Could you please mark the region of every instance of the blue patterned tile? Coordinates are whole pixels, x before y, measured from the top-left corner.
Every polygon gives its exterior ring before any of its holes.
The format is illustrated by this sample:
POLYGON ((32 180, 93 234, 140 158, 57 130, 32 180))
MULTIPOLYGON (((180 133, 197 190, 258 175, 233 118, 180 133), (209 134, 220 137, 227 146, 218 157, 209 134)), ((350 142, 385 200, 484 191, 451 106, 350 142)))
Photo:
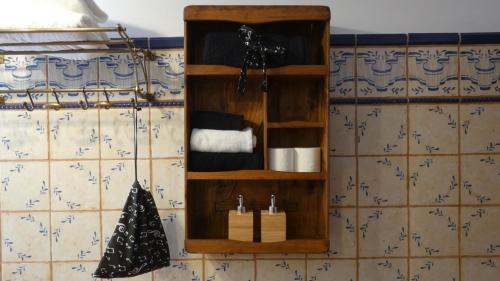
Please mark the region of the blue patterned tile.
POLYGON ((13 262, 25 262, 50 261, 50 221, 50 212, 36 212, 32 213, 26 212, 18 212, 16 213, 2 213, 1 218, 2 255, 2 261, 13 262))
POLYGON ((329 131, 330 153, 332 155, 355 155, 355 123, 356 117, 355 110, 355 106, 351 105, 330 105, 329 131))
POLYGON ((256 262, 252 260, 244 261, 213 261, 207 260, 205 263, 205 275, 207 281, 227 281, 238 280, 253 281, 255 274, 254 266, 256 262))
POLYGON ((470 281, 483 280, 492 281, 497 280, 500 276, 500 257, 493 257, 489 258, 486 257, 482 258, 462 258, 462 281, 470 281))
POLYGON ((330 51, 330 97, 354 97, 355 95, 354 79, 355 57, 355 53, 354 48, 331 48, 330 51))
POLYGON ((78 213, 72 212, 53 212, 51 215, 52 229, 51 237, 52 239, 52 261, 79 261, 98 260, 101 256, 101 247, 100 216, 99 212, 82 212, 78 213))
POLYGON ((484 256, 493 255, 497 255, 500 251, 500 222, 498 218, 500 215, 500 207, 463 207, 461 215, 462 231, 461 241, 462 253, 466 255, 480 255, 484 256))
POLYGON ((359 210, 359 220, 358 224, 359 228, 359 256, 364 257, 405 256, 408 252, 408 246, 407 239, 409 239, 407 225, 407 208, 383 208, 379 209, 371 208, 363 208, 359 210))
POLYGON ((411 47, 408 51, 408 62, 409 96, 458 96, 458 68, 457 47, 411 47))
POLYGON ((396 157, 358 157, 358 173, 359 177, 358 190, 358 205, 363 206, 405 205, 407 197, 407 189, 406 185, 407 173, 407 164, 406 157, 396 157))
POLYGON ((34 162, 0 162, 0 178, 1 182, 0 197, 0 202, 2 210, 12 211, 49 210, 49 199, 50 193, 48 183, 49 185, 48 161, 38 161, 34 162))
POLYGON ((51 159, 60 159, 91 158, 95 159, 99 157, 99 136, 98 113, 96 109, 88 110, 65 110, 57 111, 49 110, 50 134, 50 154, 51 159))
MULTIPOLYGON (((5 56, 5 64, 0 64, 0 90, 17 89, 24 89, 29 88, 36 89, 45 88, 47 84, 46 61, 46 56, 22 56, 5 56)), ((0 96, 4 96, 8 102, 16 103, 29 102, 29 98, 25 92, 20 94, 0 94, 0 96)), ((46 94, 33 91, 32 96, 34 102, 46 102, 47 98, 46 94)))
POLYGON ((57 262, 52 263, 52 281, 62 281, 66 280, 79 281, 97 281, 97 279, 92 277, 92 275, 98 263, 96 262, 63 262, 65 263, 57 262))
POLYGON ((452 256, 458 254, 458 207, 445 207, 423 208, 412 208, 410 212, 410 237, 411 241, 410 246, 412 256, 452 256))
POLYGON ((406 259, 369 259, 365 260, 359 260, 359 281, 372 281, 376 280, 391 281, 401 281, 408 280, 407 271, 408 264, 406 259))
POLYGON ((407 152, 407 107, 404 105, 364 105, 358 107, 357 113, 358 145, 358 154, 364 155, 403 154, 407 152))
POLYGON ((356 208, 338 208, 338 209, 329 209, 329 221, 330 247, 327 252, 319 254, 308 254, 308 258, 330 258, 334 257, 347 258, 356 256, 356 208))
POLYGON ((409 162, 409 199, 411 205, 446 205, 458 203, 459 185, 459 173, 458 156, 411 156, 409 162))
POLYGON ((297 281, 305 281, 305 260, 257 260, 257 267, 256 265, 257 274, 256 281, 263 281, 267 280, 284 281, 292 280, 297 281))
POLYGON ((197 259, 202 257, 202 255, 197 253, 188 253, 185 248, 184 238, 185 236, 185 214, 184 210, 160 210, 159 212, 167 238, 169 244, 170 256, 173 259, 197 259))
POLYGON ((357 49, 357 97, 406 97, 406 52, 404 48, 392 47, 386 47, 368 48, 365 47, 357 49))
POLYGON ((19 281, 23 280, 38 281, 45 281, 50 280, 50 264, 46 263, 2 263, 2 280, 19 281))
POLYGON ((331 166, 330 175, 330 206, 351 206, 356 205, 356 157, 330 157, 330 168, 331 166))
POLYGON ((306 280, 311 281, 343 281, 356 280, 356 261, 350 260, 333 260, 329 259, 327 260, 308 260, 307 263, 308 275, 306 280))
POLYGON ((168 100, 175 99, 184 100, 184 53, 182 49, 172 49, 170 50, 159 50, 155 52, 156 59, 150 63, 150 68, 151 90, 157 100, 168 100))
POLYGON ((151 150, 153 158, 164 157, 184 157, 184 108, 168 108, 151 108, 151 150))
POLYGON ((461 135, 461 153, 494 153, 500 151, 500 130, 497 129, 500 121, 500 104, 465 104, 460 105, 461 135))
POLYGON ((100 206, 100 201, 95 199, 99 197, 100 192, 99 183, 99 161, 93 160, 87 161, 51 161, 50 165, 51 171, 57 171, 57 173, 52 172, 50 185, 51 197, 51 206, 52 210, 98 210, 100 206))
POLYGON ((169 160, 160 160, 152 160, 152 193, 158 208, 184 208, 185 206, 184 198, 185 190, 184 174, 185 168, 183 159, 169 160))
POLYGON ((410 153, 425 154, 433 154, 454 153, 458 153, 458 130, 459 126, 458 121, 458 105, 451 105, 443 104, 431 105, 418 104, 409 106, 409 121, 410 153))
MULTIPOLYGON (((49 88, 63 89, 68 88, 89 88, 87 95, 89 102, 96 102, 98 97, 96 93, 91 91, 91 88, 96 88, 98 85, 97 68, 98 66, 97 59, 87 60, 72 60, 55 57, 49 57, 48 68, 48 78, 49 88)), ((70 93, 62 93, 58 94, 61 102, 77 102, 84 99, 82 92, 72 92, 70 93)), ((56 98, 51 94, 48 95, 49 101, 54 102, 56 98)))
MULTIPOLYGON (((140 87, 145 89, 146 85, 145 78, 140 65, 137 65, 137 78, 132 57, 128 54, 122 53, 124 54, 112 54, 99 57, 99 83, 100 87, 111 88, 131 88, 136 86, 137 79, 140 87)), ((134 97, 133 92, 123 91, 125 92, 117 92, 109 93, 109 99, 113 101, 130 101, 130 99, 134 97)), ((105 100, 104 94, 100 93, 99 100, 105 100)))
POLYGON ((179 260, 172 260, 170 267, 165 267, 154 272, 154 276, 155 280, 176 280, 203 281, 203 264, 202 260, 191 260, 187 261, 179 260))
POLYGON ((489 95, 496 95, 500 94, 500 86, 499 82, 500 74, 500 69, 498 65, 500 61, 500 48, 496 46, 480 45, 482 46, 464 46, 460 48, 460 58, 461 86, 460 93, 462 96, 489 95))
POLYGON ((461 173, 462 177, 461 196, 463 204, 482 204, 486 205, 491 204, 496 204, 500 203, 500 195, 498 192, 497 184, 500 178, 500 156, 496 155, 463 155, 461 159, 461 173))
POLYGON ((0 110, 0 135, 0 159, 4 160, 23 159, 48 159, 47 128, 47 113, 42 110, 36 110, 32 112, 11 110, 0 110))
MULTIPOLYGON (((410 259, 410 273, 409 280, 415 281, 420 280, 459 280, 459 259, 447 258, 434 259, 432 258, 427 258, 423 259, 410 259)), ((478 279, 481 280, 487 280, 485 279, 478 279)))

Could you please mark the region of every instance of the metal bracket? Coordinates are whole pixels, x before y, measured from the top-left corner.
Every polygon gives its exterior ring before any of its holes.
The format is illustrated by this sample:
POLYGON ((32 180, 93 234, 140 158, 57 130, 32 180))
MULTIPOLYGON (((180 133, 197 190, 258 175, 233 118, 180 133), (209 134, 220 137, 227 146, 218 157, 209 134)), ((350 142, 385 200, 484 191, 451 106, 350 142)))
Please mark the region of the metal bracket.
POLYGON ((0 64, 4 64, 5 62, 5 57, 4 59, 5 56, 4 55, 0 55, 0 64))

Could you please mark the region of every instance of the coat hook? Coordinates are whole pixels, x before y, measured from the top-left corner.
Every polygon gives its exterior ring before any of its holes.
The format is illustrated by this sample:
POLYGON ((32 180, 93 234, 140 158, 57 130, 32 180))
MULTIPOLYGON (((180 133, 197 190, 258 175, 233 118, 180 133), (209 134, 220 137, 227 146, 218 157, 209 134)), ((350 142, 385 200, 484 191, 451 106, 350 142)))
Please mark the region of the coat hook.
POLYGON ((27 102, 23 102, 23 105, 25 109, 31 112, 32 111, 36 108, 35 107, 33 99, 31 95, 31 93, 29 89, 26 89, 26 93, 28 96, 30 100, 31 106, 32 107, 28 107, 28 103, 27 102))
POLYGON ((108 92, 107 93, 106 88, 104 88, 103 90, 104 96, 105 94, 106 101, 101 101, 96 104, 98 107, 108 109, 113 105, 110 102, 108 92))
POLYGON ((56 102, 48 103, 46 106, 46 108, 57 110, 58 110, 64 107, 60 102, 59 98, 56 92, 56 90, 54 87, 52 90, 52 93, 56 100, 56 102))
POLYGON ((83 110, 87 110, 89 107, 89 106, 86 90, 84 86, 82 89, 82 93, 84 97, 84 99, 85 101, 80 100, 79 103, 81 107, 83 110))
POLYGON ((143 108, 139 107, 138 103, 137 98, 131 98, 131 102, 133 106, 134 109, 138 111, 141 111, 142 109, 143 108))

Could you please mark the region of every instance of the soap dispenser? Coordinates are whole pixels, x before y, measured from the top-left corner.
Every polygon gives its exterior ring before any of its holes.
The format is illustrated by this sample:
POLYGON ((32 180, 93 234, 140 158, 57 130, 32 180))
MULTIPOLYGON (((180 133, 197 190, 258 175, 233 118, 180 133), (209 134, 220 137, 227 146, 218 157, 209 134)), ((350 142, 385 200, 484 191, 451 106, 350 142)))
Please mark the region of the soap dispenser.
POLYGON ((240 194, 238 197, 238 204, 235 210, 230 210, 228 220, 228 239, 231 240, 251 242, 253 241, 253 212, 251 211, 247 212, 244 203, 244 197, 240 194))
POLYGON ((272 194, 270 200, 270 204, 268 210, 261 210, 261 242, 280 242, 286 240, 286 213, 283 211, 278 211, 278 208, 276 204, 276 198, 274 194, 272 194))

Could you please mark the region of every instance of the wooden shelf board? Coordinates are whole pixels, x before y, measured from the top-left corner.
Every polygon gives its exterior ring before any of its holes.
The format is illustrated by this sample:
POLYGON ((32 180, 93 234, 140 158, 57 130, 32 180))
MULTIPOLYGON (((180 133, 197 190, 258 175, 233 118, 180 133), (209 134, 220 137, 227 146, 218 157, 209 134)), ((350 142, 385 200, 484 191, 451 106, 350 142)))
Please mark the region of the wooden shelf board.
POLYGON ((185 244, 187 252, 200 253, 317 253, 326 252, 329 248, 329 240, 319 239, 292 239, 281 242, 264 243, 256 242, 243 242, 224 239, 186 239, 185 244))
MULTIPOLYGON (((274 68, 268 68, 266 73, 270 76, 284 76, 288 75, 293 76, 316 76, 321 77, 327 75, 329 71, 326 65, 290 65, 274 68)), ((191 64, 185 65, 185 76, 240 76, 240 68, 222 65, 213 65, 191 64)), ((261 69, 248 69, 247 75, 252 76, 258 75, 261 76, 263 74, 261 69)))
POLYGON ((244 23, 248 24, 253 23, 265 23, 281 21, 294 21, 305 20, 310 21, 314 20, 319 21, 330 21, 330 9, 326 6, 282 6, 272 5, 260 6, 256 5, 242 6, 228 6, 206 5, 192 5, 184 8, 184 21, 220 21, 220 20, 244 23))
POLYGON ((268 122, 268 128, 323 128, 324 126, 324 122, 320 122, 320 121, 316 122, 312 121, 289 121, 285 122, 268 122))
POLYGON ((321 180, 325 179, 324 173, 319 172, 285 172, 266 170, 240 170, 236 171, 229 171, 207 172, 187 172, 187 179, 190 180, 321 180))

